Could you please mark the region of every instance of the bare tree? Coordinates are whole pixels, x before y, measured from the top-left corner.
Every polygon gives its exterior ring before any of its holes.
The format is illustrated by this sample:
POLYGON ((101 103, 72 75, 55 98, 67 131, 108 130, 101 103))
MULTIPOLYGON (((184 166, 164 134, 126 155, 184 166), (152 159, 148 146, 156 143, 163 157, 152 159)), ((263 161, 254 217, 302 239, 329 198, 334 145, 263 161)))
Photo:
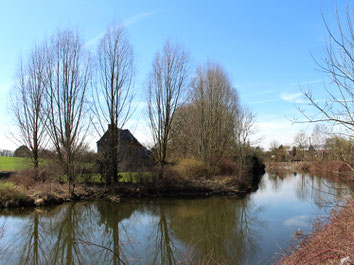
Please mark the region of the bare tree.
POLYGON ((278 141, 276 140, 274 140, 270 142, 270 150, 273 151, 277 150, 280 145, 278 141))
POLYGON ((191 99, 193 108, 190 115, 193 115, 194 125, 197 129, 196 133, 198 146, 198 156, 213 168, 213 161, 216 162, 229 148, 234 137, 235 120, 239 109, 238 95, 236 91, 232 86, 229 78, 226 72, 222 66, 216 63, 209 62, 204 66, 200 66, 192 83, 191 99))
POLYGON ((45 85, 47 98, 46 103, 48 110, 48 116, 47 131, 52 144, 56 151, 58 161, 68 179, 68 189, 70 194, 74 195, 75 182, 78 172, 78 157, 84 146, 85 135, 89 124, 87 120, 89 108, 88 109, 87 94, 91 76, 91 67, 89 55, 83 49, 78 33, 75 33, 70 30, 65 30, 53 35, 48 47, 46 57, 47 62, 46 69, 45 85))
POLYGON ((305 155, 305 149, 307 142, 307 137, 305 133, 306 132, 301 131, 295 136, 294 141, 294 143, 297 145, 299 150, 301 150, 302 154, 302 161, 304 161, 305 155))
POLYGON ((163 176, 168 150, 168 145, 172 122, 174 118, 175 111, 181 102, 184 91, 188 83, 189 65, 189 56, 183 48, 177 44, 173 44, 168 40, 162 51, 157 53, 153 64, 153 68, 148 81, 149 94, 148 103, 148 111, 153 138, 155 146, 155 150, 154 154, 161 167, 161 178, 163 176))
POLYGON ((236 147, 237 145, 238 155, 241 163, 240 164, 240 172, 241 174, 243 170, 243 166, 245 162, 246 149, 250 146, 250 136, 254 133, 255 127, 255 123, 256 119, 255 115, 250 109, 246 107, 242 107, 239 111, 237 117, 236 115, 235 129, 236 147))
POLYGON ((320 160, 323 160, 324 153, 323 151, 327 137, 326 138, 327 134, 326 129, 325 127, 320 125, 321 124, 316 124, 316 125, 313 129, 310 140, 310 143, 314 148, 318 156, 317 158, 320 160))
POLYGON ((107 164, 106 183, 110 184, 112 179, 117 182, 118 152, 120 128, 124 126, 132 113, 131 109, 131 105, 133 98, 132 88, 134 73, 134 57, 132 47, 128 40, 125 32, 123 26, 112 24, 107 31, 101 40, 98 50, 98 60, 99 86, 96 87, 95 93, 94 108, 100 129, 104 132, 109 124, 108 132, 107 153, 105 160, 107 164))
POLYGON ((28 147, 30 155, 34 168, 38 168, 39 164, 39 152, 45 141, 45 131, 46 117, 44 109, 45 91, 43 82, 44 80, 44 72, 45 66, 44 49, 40 47, 35 47, 26 62, 21 61, 19 67, 17 80, 14 87, 15 93, 11 108, 13 117, 19 131, 19 134, 13 135, 18 142, 28 147))
POLYGON ((317 112, 316 115, 308 115, 303 109, 299 109, 305 118, 305 122, 323 122, 344 127, 349 135, 353 135, 354 129, 354 52, 354 37, 353 24, 354 18, 352 5, 348 3, 346 11, 346 21, 343 23, 337 9, 335 11, 337 22, 337 32, 330 29, 323 14, 323 19, 328 35, 328 39, 325 46, 326 56, 322 61, 315 60, 320 70, 324 72, 329 78, 331 82, 329 86, 324 87, 329 98, 323 103, 312 95, 312 91, 303 89, 303 93, 312 108, 317 112))

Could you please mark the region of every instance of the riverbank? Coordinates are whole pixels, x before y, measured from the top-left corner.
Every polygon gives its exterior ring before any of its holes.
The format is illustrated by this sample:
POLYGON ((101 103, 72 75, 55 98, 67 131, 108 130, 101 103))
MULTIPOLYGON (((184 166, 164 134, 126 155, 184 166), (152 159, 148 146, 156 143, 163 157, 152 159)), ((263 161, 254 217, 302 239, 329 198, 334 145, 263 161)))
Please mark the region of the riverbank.
MULTIPOLYGON (((329 217, 326 222, 322 223, 318 220, 313 224, 313 231, 308 235, 296 234, 292 243, 288 250, 283 253, 281 258, 277 264, 282 265, 309 264, 344 264, 349 265, 354 263, 354 198, 352 194, 346 201, 344 205, 336 206, 331 212, 329 217)), ((302 172, 309 173, 313 175, 320 175, 333 181, 342 182, 348 185, 353 195, 354 187, 354 173, 350 165, 342 162, 334 161, 327 161, 325 162, 316 162, 312 163, 306 162, 286 163, 282 162, 270 163, 267 164, 267 171, 278 175, 285 174, 292 172, 302 172)))
POLYGON ((311 175, 320 175, 329 179, 336 181, 343 182, 346 184, 354 191, 354 176, 353 165, 349 165, 346 163, 339 161, 324 161, 322 162, 266 162, 266 168, 267 172, 279 175, 283 175, 294 172, 301 173, 307 173, 311 175))
MULTIPOLYGON (((140 182, 118 183, 107 186, 103 184, 80 184, 76 185, 74 195, 70 197, 67 191, 67 184, 62 184, 55 182, 46 182, 44 183, 38 182, 30 186, 24 186, 19 183, 16 185, 10 181, 4 181, 0 182, 0 208, 21 207, 29 207, 53 205, 73 201, 81 201, 104 200, 118 202, 123 198, 130 198, 135 197, 140 198, 145 197, 149 198, 158 197, 193 198, 214 196, 221 195, 244 195, 257 189, 259 180, 255 183, 246 184, 236 181, 235 177, 225 176, 217 176, 210 178, 197 178, 189 179, 178 177, 170 177, 150 182, 140 182)), ((255 178, 260 179, 260 177, 255 178)))
POLYGON ((300 236, 300 240, 294 239, 293 245, 289 249, 283 256, 281 260, 276 264, 281 265, 293 265, 304 264, 308 265, 315 264, 342 264, 349 265, 354 264, 354 198, 349 198, 344 205, 336 208, 332 210, 329 219, 323 225, 318 222, 314 224, 314 232, 304 237, 304 238, 300 236))

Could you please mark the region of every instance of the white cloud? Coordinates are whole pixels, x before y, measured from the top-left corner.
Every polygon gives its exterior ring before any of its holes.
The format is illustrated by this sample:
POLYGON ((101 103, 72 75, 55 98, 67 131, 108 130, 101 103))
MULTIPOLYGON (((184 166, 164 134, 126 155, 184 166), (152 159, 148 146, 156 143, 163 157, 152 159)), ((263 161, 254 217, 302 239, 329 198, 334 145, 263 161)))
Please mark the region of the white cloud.
POLYGON ((259 96, 271 94, 275 92, 274 90, 268 90, 264 91, 262 91, 251 93, 244 96, 246 97, 250 97, 259 96))
POLYGON ((261 138, 263 140, 259 144, 266 149, 270 147, 270 143, 275 140, 280 144, 292 146, 294 141, 295 135, 301 130, 307 131, 309 126, 308 124, 295 124, 286 118, 274 115, 263 115, 257 119, 261 121, 255 123, 256 129, 256 134, 251 138, 257 139, 261 138))
POLYGON ((264 99, 266 100, 262 100, 251 102, 251 104, 259 104, 273 102, 277 100, 275 99, 264 99))
POLYGON ((282 93, 279 97, 285 101, 292 103, 303 103, 303 97, 302 99, 303 94, 300 92, 296 92, 298 93, 282 93))
MULTIPOLYGON (((152 11, 150 12, 141 12, 132 17, 128 18, 125 20, 124 20, 122 24, 126 27, 148 18, 157 13, 157 11, 152 11)), ((106 31, 102 31, 102 32, 98 34, 94 37, 85 43, 86 48, 87 47, 91 47, 95 45, 104 35, 106 31)))
POLYGON ((301 215, 302 216, 295 216, 284 221, 284 225, 287 226, 304 227, 310 226, 309 225, 309 217, 301 215))
POLYGON ((139 13, 136 15, 125 20, 124 21, 123 23, 125 27, 127 27, 140 21, 150 17, 158 12, 156 11, 152 11, 148 12, 143 12, 139 13))

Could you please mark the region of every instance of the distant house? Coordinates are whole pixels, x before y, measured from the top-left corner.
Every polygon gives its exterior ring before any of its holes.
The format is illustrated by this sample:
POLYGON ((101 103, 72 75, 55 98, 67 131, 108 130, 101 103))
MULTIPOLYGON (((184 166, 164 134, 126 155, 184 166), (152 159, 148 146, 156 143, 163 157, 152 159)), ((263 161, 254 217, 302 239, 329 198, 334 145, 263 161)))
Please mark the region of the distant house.
MULTIPOLYGON (((138 171, 143 170, 152 165, 152 161, 150 157, 150 153, 133 135, 129 130, 125 129, 126 130, 116 128, 118 131, 119 138, 118 143, 118 151, 117 149, 118 157, 118 171, 138 171)), ((109 124, 108 129, 105 133, 97 143, 97 152, 104 155, 104 157, 109 157, 105 154, 107 154, 109 150, 109 137, 113 127, 109 124)))

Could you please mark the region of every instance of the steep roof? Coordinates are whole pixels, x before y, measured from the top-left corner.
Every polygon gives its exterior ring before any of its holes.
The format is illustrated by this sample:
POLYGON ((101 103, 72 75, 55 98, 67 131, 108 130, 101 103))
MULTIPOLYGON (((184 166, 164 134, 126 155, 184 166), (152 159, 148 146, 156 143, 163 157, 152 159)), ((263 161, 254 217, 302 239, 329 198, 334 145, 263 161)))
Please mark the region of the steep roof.
MULTIPOLYGON (((133 135, 128 129, 119 129, 118 127, 119 136, 120 140, 141 146, 143 146, 133 135)), ((97 142, 98 145, 101 141, 106 141, 106 140, 109 136, 110 130, 112 130, 112 127, 109 125, 108 129, 104 134, 97 142)))

